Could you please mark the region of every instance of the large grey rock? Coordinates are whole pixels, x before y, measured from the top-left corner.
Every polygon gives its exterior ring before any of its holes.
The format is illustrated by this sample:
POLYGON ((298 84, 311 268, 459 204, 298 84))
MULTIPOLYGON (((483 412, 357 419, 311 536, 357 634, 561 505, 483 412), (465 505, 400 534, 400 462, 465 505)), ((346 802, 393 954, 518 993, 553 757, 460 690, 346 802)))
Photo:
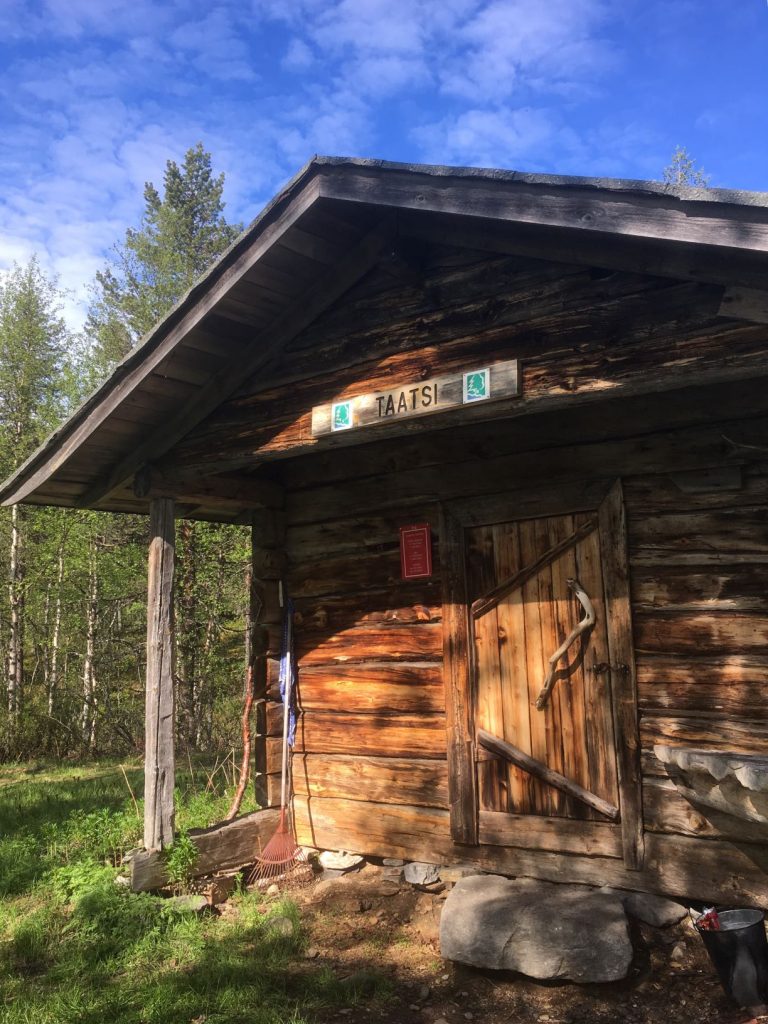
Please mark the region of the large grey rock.
POLYGON ((407 864, 404 869, 404 876, 406 881, 415 885, 428 885, 440 880, 440 866, 421 862, 413 862, 407 864))
POLYGON ((577 886, 562 886, 525 879, 510 879, 487 875, 462 878, 445 900, 440 929, 441 955, 447 959, 478 967, 513 970, 538 979, 561 979, 582 983, 615 981, 627 977, 633 954, 626 915, 621 900, 615 895, 577 886))
POLYGON ((651 894, 633 892, 622 894, 625 909, 628 914, 646 924, 656 927, 666 927, 679 923, 687 914, 686 908, 679 903, 663 897, 651 894))

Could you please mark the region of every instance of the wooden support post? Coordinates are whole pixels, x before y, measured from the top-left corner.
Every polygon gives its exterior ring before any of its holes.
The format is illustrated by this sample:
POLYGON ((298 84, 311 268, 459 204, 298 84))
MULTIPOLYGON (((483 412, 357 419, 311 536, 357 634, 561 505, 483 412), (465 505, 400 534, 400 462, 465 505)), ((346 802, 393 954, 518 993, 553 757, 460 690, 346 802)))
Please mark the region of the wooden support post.
POLYGON ((150 538, 148 576, 146 697, 145 732, 145 786, 144 847, 149 851, 157 851, 172 842, 174 830, 175 753, 174 748, 174 687, 173 586, 175 549, 174 500, 167 498, 152 498, 150 505, 150 538))

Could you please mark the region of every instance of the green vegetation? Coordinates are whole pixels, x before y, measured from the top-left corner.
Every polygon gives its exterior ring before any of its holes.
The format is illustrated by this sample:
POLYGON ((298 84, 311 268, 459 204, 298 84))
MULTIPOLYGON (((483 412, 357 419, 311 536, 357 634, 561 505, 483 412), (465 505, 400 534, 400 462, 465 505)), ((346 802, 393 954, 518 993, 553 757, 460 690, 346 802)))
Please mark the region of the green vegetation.
POLYGON ((682 185, 697 187, 709 187, 710 177, 702 168, 697 166, 693 158, 684 147, 676 146, 669 164, 664 168, 662 179, 665 184, 682 185))
MULTIPOLYGON (((303 940, 297 908, 288 900, 269 902, 255 894, 237 894, 230 902, 233 911, 222 917, 191 915, 159 896, 133 893, 115 881, 123 854, 137 842, 142 827, 120 766, 100 764, 84 768, 0 767, 0 1023, 7 1024, 172 1024, 203 1021, 214 1024, 309 1024, 331 1008, 354 1005, 364 993, 338 979, 331 969, 312 965, 301 957, 303 940), (293 935, 271 925, 279 918, 293 921, 293 935)), ((227 783, 201 793, 207 774, 199 771, 196 782, 188 773, 180 777, 176 811, 182 829, 217 821, 232 795, 227 783)), ((133 792, 141 792, 141 769, 124 767, 133 792)), ((365 998, 382 989, 378 977, 365 989, 365 998)))
MULTIPOLYGON (((146 517, 66 509, 19 506, 0 509, 0 567, 5 583, 0 600, 0 760, 92 755, 132 756, 141 750, 143 731, 143 667, 146 632, 146 568, 148 535, 146 517)), ((62 317, 65 297, 34 260, 0 274, 0 480, 11 474, 169 310, 235 239, 241 227, 224 219, 224 176, 213 171, 211 156, 198 143, 178 162, 167 160, 161 188, 146 183, 142 216, 114 247, 94 281, 84 334, 75 336, 62 317)), ((250 534, 243 527, 180 521, 178 525, 176 593, 177 750, 224 752, 239 745, 250 534)))

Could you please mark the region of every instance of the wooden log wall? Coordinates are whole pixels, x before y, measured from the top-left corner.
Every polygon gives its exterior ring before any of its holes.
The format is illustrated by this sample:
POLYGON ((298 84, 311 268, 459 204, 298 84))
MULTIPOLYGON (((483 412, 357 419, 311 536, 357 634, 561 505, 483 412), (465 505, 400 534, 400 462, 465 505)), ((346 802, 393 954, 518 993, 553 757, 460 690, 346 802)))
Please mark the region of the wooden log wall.
MULTIPOLYGON (((763 451, 768 433, 768 390, 761 378, 737 380, 763 366, 768 328, 720 318, 721 287, 440 249, 426 254, 421 281, 408 285, 384 270, 374 273, 301 336, 271 374, 270 387, 255 381, 184 442, 176 453, 180 464, 202 466, 240 457, 283 457, 278 473, 286 489, 288 586, 296 602, 301 716, 293 765, 297 826, 303 843, 430 860, 470 860, 487 868, 731 901, 768 903, 768 833, 727 816, 699 813, 678 794, 652 753, 655 742, 768 754, 768 597, 768 461, 763 451), (619 476, 623 483, 628 523, 632 607, 641 728, 646 856, 642 871, 628 871, 619 857, 569 836, 560 851, 530 849, 529 836, 507 847, 458 846, 450 841, 443 666, 443 616, 438 541, 441 503, 476 496, 517 517, 545 515, 553 494, 572 493, 574 510, 594 508, 619 476), (434 372, 520 357, 525 416, 504 421, 416 431, 378 441, 374 427, 351 448, 309 451, 311 405, 431 376, 434 372), (397 529, 419 521, 432 524, 436 570, 430 580, 401 582, 397 529), (634 398, 651 380, 659 389, 652 397, 634 398), (678 380, 678 391, 665 396, 670 379, 678 380), (721 371, 732 383, 713 383, 721 371), (601 402, 576 403, 584 394, 601 402)), ((279 761, 280 710, 274 661, 268 663, 268 759, 273 784, 279 761)), ((270 652, 277 654, 280 630, 271 630, 270 652)))

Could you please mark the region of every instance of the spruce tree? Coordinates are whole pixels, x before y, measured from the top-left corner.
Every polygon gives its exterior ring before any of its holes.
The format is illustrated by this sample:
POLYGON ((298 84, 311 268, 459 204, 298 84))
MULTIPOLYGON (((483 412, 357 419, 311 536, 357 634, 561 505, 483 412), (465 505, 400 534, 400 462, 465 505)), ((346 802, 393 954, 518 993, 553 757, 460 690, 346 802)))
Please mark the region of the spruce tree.
POLYGON ((144 192, 144 208, 138 229, 129 228, 122 243, 114 246, 108 266, 97 273, 86 328, 95 343, 94 355, 98 372, 105 374, 138 343, 142 336, 160 320, 233 241, 241 230, 240 224, 230 224, 225 220, 223 198, 224 174, 213 175, 210 153, 199 143, 187 151, 180 167, 173 159, 167 161, 161 194, 152 182, 146 182, 144 192))
MULTIPOLYGON (((236 238, 242 226, 228 223, 224 215, 224 173, 214 174, 210 155, 199 143, 188 150, 181 165, 170 159, 166 164, 162 193, 150 182, 145 184, 143 213, 138 228, 129 228, 122 243, 114 247, 108 266, 97 275, 86 327, 93 344, 92 368, 96 377, 106 375, 171 308, 236 238)), ((182 522, 178 529, 176 603, 178 725, 182 741, 194 746, 211 739, 210 719, 215 690, 210 681, 211 659, 221 627, 221 593, 207 555, 223 535, 227 539, 220 554, 224 565, 231 560, 237 565, 242 556, 236 534, 200 523, 182 522)))
POLYGON ((686 185, 697 187, 707 187, 711 177, 704 172, 702 168, 697 167, 694 160, 684 147, 676 146, 669 164, 664 168, 662 180, 665 184, 686 185))

